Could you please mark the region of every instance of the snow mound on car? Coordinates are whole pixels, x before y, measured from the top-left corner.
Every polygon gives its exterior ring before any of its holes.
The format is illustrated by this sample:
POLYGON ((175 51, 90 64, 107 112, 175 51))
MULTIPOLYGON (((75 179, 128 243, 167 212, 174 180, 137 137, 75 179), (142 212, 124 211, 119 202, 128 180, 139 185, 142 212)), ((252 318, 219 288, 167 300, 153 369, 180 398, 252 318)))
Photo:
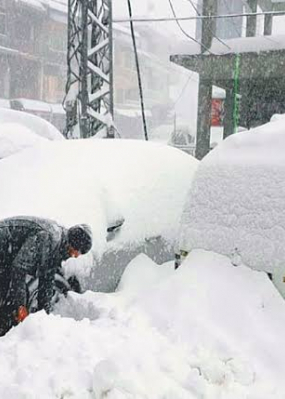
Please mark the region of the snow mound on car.
POLYGON ((30 148, 43 143, 47 141, 46 139, 35 134, 33 131, 26 127, 17 123, 2 123, 0 126, 0 159, 6 158, 6 157, 25 149, 30 148))
POLYGON ((203 159, 200 164, 189 192, 182 219, 182 226, 180 244, 180 248, 188 251, 195 248, 201 248, 214 251, 231 257, 234 263, 242 262, 255 269, 264 270, 271 272, 284 265, 285 253, 285 214, 284 210, 285 196, 285 159, 284 155, 285 143, 285 129, 284 120, 280 119, 247 132, 242 132, 228 138, 203 159))
POLYGON ((69 140, 48 142, 48 145, 22 152, 1 162, 0 183, 7 190, 0 190, 0 218, 21 215, 31 215, 53 219, 68 227, 78 223, 88 223, 93 231, 94 251, 101 253, 108 247, 120 248, 127 243, 134 243, 157 237, 161 237, 173 243, 177 236, 184 200, 199 161, 189 155, 165 145, 135 140, 99 140, 69 140), (106 243, 107 228, 111 222, 118 220, 121 216, 126 220, 115 240, 106 243))
POLYGON ((52 140, 64 140, 64 136, 60 133, 58 129, 46 120, 37 116, 25 112, 8 109, 0 108, 0 123, 15 123, 15 120, 19 124, 29 129, 38 135, 47 139, 52 140))

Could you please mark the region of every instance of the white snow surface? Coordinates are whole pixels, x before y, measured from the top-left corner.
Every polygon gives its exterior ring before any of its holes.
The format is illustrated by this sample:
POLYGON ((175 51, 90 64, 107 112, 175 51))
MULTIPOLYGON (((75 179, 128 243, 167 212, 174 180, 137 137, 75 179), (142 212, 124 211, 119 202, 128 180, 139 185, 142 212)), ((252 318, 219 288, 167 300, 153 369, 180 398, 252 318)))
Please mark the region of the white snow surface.
POLYGON ((209 154, 200 163, 191 188, 188 194, 182 220, 180 248, 188 251, 197 248, 214 251, 231 257, 234 263, 238 263, 240 259, 246 264, 255 269, 272 272, 284 267, 285 251, 285 215, 284 211, 285 195, 285 161, 284 157, 285 139, 285 130, 284 119, 279 119, 257 128, 231 136, 221 143, 209 154))
POLYGON ((50 140, 64 140, 64 136, 59 132, 59 130, 46 120, 34 115, 25 112, 8 109, 0 108, 0 125, 3 123, 16 123, 21 125, 24 127, 29 129, 38 135, 42 137, 46 138, 50 140))
POLYGON ((265 274, 251 270, 245 266, 233 267, 227 258, 210 252, 193 251, 180 268, 174 272, 172 264, 157 265, 144 255, 140 255, 131 262, 125 271, 118 292, 111 294, 87 292, 82 295, 73 293, 59 303, 55 313, 48 316, 42 311, 30 316, 20 325, 0 339, 0 397, 12 399, 104 399, 284 399, 285 352, 283 342, 285 330, 285 304, 265 274))
POLYGON ((35 134, 34 132, 24 126, 17 123, 2 123, 0 126, 0 160, 6 157, 14 154, 22 150, 39 145, 40 143, 47 142, 47 139, 35 134))
POLYGON ((86 223, 90 225, 93 233, 94 251, 100 255, 108 248, 120 248, 126 243, 140 242, 147 238, 161 236, 172 244, 178 236, 180 220, 184 202, 191 183, 191 179, 198 164, 197 160, 183 152, 165 145, 135 140, 122 140, 87 139, 79 140, 47 141, 33 149, 26 150, 0 161, 0 186, 6 189, 0 191, 0 219, 7 217, 21 215, 31 215, 53 219, 67 227, 77 223, 86 223), (123 216, 125 222, 116 240, 106 243, 106 227, 123 216))

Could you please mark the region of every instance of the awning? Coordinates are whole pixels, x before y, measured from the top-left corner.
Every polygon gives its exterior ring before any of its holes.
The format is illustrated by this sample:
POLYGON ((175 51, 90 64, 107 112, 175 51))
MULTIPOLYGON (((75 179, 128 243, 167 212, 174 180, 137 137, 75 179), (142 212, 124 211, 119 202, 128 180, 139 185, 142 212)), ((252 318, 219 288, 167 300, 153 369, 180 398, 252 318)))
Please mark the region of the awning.
POLYGON ((46 8, 44 6, 44 1, 38 0, 18 0, 19 3, 23 5, 34 9, 41 12, 46 12, 46 8))

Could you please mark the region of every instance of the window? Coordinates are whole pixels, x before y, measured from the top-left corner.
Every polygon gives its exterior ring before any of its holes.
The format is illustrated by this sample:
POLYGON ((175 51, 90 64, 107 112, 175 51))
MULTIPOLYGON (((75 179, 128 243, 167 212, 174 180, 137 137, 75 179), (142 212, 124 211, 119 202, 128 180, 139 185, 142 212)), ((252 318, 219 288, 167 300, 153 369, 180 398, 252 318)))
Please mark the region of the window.
POLYGON ((50 49, 56 51, 65 52, 67 48, 67 35, 66 26, 59 24, 51 24, 49 30, 49 36, 48 41, 49 39, 49 45, 50 49))
POLYGON ((135 60, 134 55, 131 51, 124 53, 124 66, 127 68, 132 70, 135 69, 135 60))
POLYGON ((34 37, 34 29, 33 25, 25 23, 20 23, 20 21, 19 19, 15 21, 16 28, 18 28, 15 31, 15 37, 22 42, 32 42, 34 37))
POLYGON ((58 32, 57 34, 50 34, 49 37, 49 45, 50 49, 57 51, 66 51, 67 46, 66 35, 58 32))
POLYGON ((124 103, 125 96, 124 94, 124 90, 122 89, 117 89, 116 92, 116 101, 119 103, 124 103))
POLYGON ((127 99, 130 101, 138 101, 139 98, 138 89, 134 88, 127 90, 127 99))

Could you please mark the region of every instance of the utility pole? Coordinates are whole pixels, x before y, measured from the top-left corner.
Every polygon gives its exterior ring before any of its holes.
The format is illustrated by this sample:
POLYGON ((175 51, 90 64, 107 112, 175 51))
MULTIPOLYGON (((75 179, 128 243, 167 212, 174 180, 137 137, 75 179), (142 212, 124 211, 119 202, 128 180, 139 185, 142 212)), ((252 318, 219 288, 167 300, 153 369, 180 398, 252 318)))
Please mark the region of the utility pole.
POLYGON ((66 90, 65 106, 67 117, 66 136, 70 138, 75 138, 75 128, 79 128, 79 136, 85 138, 93 136, 103 128, 106 128, 106 138, 114 138, 113 117, 114 110, 113 101, 113 50, 112 27, 112 0, 68 0, 68 39, 67 60, 68 72, 66 90))
MULTIPOLYGON (((210 148, 211 115, 212 101, 212 82, 209 76, 210 71, 205 70, 200 73, 199 85, 198 108, 197 129, 196 158, 201 159, 209 152, 210 148)), ((204 19, 202 22, 201 53, 205 53, 205 47, 209 49, 211 46, 216 27, 216 23, 214 19, 204 19)), ((202 15, 209 16, 217 14, 217 0, 203 0, 202 15)))

